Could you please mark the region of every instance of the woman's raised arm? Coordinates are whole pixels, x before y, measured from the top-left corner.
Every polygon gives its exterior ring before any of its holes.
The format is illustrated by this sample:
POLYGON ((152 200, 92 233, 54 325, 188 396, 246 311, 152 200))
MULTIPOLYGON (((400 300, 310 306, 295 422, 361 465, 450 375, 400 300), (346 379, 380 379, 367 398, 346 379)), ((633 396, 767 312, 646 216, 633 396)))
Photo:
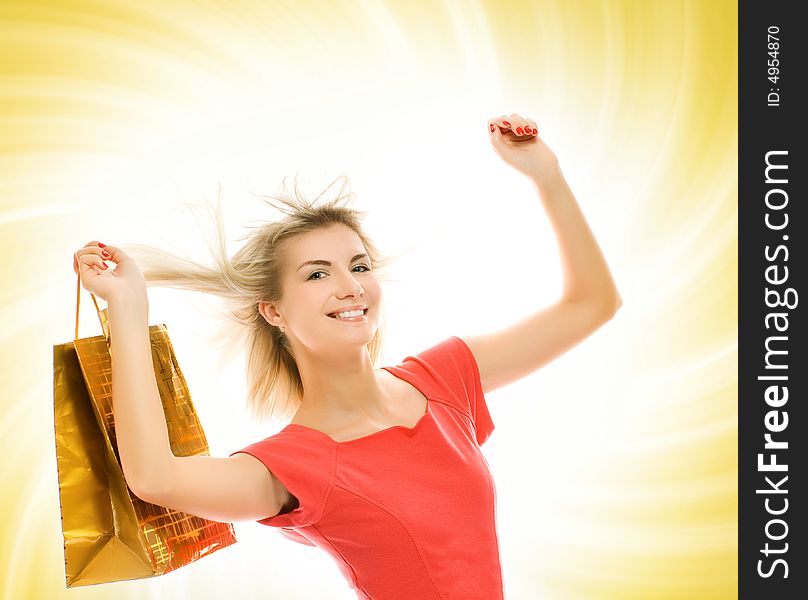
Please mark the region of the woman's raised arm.
POLYGON ((155 377, 148 330, 147 304, 136 293, 125 297, 111 296, 108 304, 111 340, 113 412, 115 421, 117 443, 127 484, 138 497, 149 502, 212 520, 223 522, 254 520, 276 515, 284 503, 286 490, 261 462, 249 455, 240 454, 230 457, 193 456, 176 458, 171 451, 164 414, 155 377))
POLYGON ((495 151, 508 164, 531 179, 545 209, 558 243, 563 272, 563 291, 559 300, 516 322, 502 330, 475 336, 462 336, 477 361, 484 392, 491 391, 528 375, 578 344, 612 318, 621 305, 622 301, 603 254, 570 188, 562 174, 555 155, 538 135, 536 123, 517 114, 489 120, 490 139, 495 151))
POLYGON ((91 242, 76 253, 74 268, 80 269, 83 287, 107 301, 111 343, 112 400, 117 446, 126 483, 138 497, 149 502, 220 522, 258 519, 277 514, 288 495, 286 489, 260 461, 248 455, 239 454, 225 458, 204 456, 176 457, 171 450, 164 413, 154 372, 148 324, 148 299, 142 274, 132 258, 118 248, 91 242), (102 260, 117 262, 116 269, 110 270, 102 260))

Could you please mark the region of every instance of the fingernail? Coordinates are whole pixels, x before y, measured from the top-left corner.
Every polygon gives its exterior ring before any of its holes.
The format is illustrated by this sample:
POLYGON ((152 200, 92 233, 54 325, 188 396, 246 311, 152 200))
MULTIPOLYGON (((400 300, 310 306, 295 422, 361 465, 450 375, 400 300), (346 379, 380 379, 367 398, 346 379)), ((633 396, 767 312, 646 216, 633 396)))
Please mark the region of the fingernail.
POLYGON ((111 255, 106 251, 102 251, 102 256, 110 257, 109 256, 111 255))
POLYGON ((529 127, 526 127, 525 130, 527 133, 531 133, 532 131, 533 130, 529 127))
POLYGON ((510 123, 507 121, 503 121, 503 125, 508 126, 506 127, 510 127, 510 123))
POLYGON ((102 263, 102 268, 104 269, 108 269, 108 266, 104 263, 102 263))
POLYGON ((495 128, 496 127, 492 124, 490 124, 490 132, 493 133, 495 128))
POLYGON ((102 248, 103 248, 107 247, 102 243, 98 242, 98 246, 102 248))
POLYGON ((524 132, 522 128, 521 127, 517 127, 516 132, 517 134, 522 135, 524 132))

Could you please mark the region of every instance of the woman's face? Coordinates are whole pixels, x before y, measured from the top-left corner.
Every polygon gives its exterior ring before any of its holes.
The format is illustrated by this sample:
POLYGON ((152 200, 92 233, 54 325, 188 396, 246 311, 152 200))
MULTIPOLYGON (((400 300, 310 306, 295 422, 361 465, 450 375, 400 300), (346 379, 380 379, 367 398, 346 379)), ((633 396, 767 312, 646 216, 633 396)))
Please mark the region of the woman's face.
POLYGON ((336 224, 297 236, 286 244, 284 257, 283 294, 276 313, 270 308, 268 314, 279 314, 280 318, 269 321, 283 324, 288 336, 314 351, 343 347, 363 346, 370 342, 376 332, 380 315, 381 288, 371 269, 371 264, 361 240, 353 230, 346 226, 336 224), (363 315, 355 318, 335 318, 332 314, 358 304, 365 309, 363 315))

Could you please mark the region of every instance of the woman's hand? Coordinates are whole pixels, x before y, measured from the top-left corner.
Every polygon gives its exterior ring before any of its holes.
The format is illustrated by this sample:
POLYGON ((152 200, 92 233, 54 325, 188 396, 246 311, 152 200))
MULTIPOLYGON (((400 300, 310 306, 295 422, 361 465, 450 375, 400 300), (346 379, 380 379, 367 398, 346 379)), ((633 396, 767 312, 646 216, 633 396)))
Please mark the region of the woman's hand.
POLYGON ((560 176, 561 172, 556 156, 538 135, 536 124, 533 120, 524 118, 517 114, 513 113, 509 116, 502 116, 488 120, 488 125, 491 142, 498 155, 508 164, 520 172, 528 176, 540 185, 550 183, 552 179, 560 176))
POLYGON ((140 269, 134 260, 117 247, 111 246, 102 246, 99 242, 91 241, 74 254, 73 268, 75 273, 80 273, 82 286, 93 294, 109 303, 110 298, 121 295, 128 296, 146 293, 146 282, 140 269), (116 267, 112 270, 105 264, 105 260, 116 263, 116 267))

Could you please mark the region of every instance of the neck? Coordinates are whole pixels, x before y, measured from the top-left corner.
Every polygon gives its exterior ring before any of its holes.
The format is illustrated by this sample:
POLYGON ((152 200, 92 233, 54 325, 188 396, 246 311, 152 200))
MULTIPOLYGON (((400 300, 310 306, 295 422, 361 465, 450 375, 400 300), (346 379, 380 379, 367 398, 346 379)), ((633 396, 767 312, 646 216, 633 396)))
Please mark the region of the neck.
POLYGON ((311 354, 304 352, 296 352, 296 359, 304 390, 303 402, 298 412, 305 412, 308 416, 317 415, 334 419, 355 417, 361 415, 372 420, 382 420, 387 416, 384 407, 385 393, 378 381, 368 353, 365 346, 329 355, 318 354, 315 359, 311 354))

